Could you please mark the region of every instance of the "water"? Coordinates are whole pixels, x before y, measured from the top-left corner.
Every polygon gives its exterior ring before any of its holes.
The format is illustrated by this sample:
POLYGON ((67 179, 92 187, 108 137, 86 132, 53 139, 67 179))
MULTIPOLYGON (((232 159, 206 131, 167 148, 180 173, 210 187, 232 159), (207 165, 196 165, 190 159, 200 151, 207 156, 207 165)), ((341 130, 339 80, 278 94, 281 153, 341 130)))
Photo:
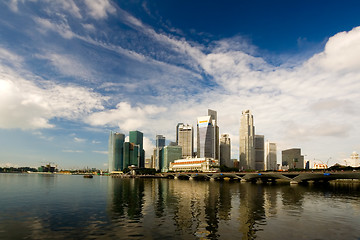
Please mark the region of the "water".
POLYGON ((164 179, 122 179, 96 175, 93 179, 86 179, 81 176, 61 175, 15 174, 0 174, 0 239, 360 239, 360 183, 298 186, 292 186, 287 183, 274 185, 231 182, 196 181, 164 179))

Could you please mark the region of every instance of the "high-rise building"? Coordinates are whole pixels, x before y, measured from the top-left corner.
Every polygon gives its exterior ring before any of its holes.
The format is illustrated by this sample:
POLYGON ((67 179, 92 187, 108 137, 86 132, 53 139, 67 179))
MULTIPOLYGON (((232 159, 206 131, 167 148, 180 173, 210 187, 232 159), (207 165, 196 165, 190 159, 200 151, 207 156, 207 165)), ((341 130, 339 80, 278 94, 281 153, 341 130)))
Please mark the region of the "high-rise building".
POLYGON ((191 125, 187 124, 182 124, 182 123, 177 125, 177 131, 176 136, 177 134, 177 144, 182 147, 182 150, 183 158, 189 157, 193 157, 194 147, 194 140, 193 142, 194 137, 193 128, 191 125))
POLYGON ((180 125, 183 125, 183 123, 178 123, 176 127, 176 143, 179 144, 178 139, 178 134, 179 130, 178 130, 180 125))
POLYGON ((219 129, 217 125, 217 120, 216 111, 210 110, 209 108, 208 112, 208 116, 198 117, 197 122, 197 157, 204 158, 204 157, 218 159, 219 155, 219 140, 218 135, 219 129))
POLYGON ((241 170, 250 169, 255 169, 255 151, 254 144, 255 134, 255 130, 253 116, 250 111, 251 110, 246 110, 242 112, 240 128, 239 137, 240 135, 239 148, 239 167, 241 170))
POLYGON ((143 133, 139 131, 130 131, 129 134, 129 142, 134 144, 135 145, 139 147, 139 151, 140 155, 139 163, 138 167, 140 168, 144 168, 145 162, 145 152, 143 148, 143 133))
POLYGON ((182 158, 182 148, 183 147, 175 145, 177 146, 167 146, 162 149, 162 164, 161 172, 168 172, 170 163, 173 163, 174 161, 182 158))
POLYGON ((141 156, 140 149, 140 145, 135 144, 131 142, 124 142, 123 147, 124 151, 123 160, 123 169, 128 168, 128 167, 134 165, 132 166, 140 167, 141 156))
POLYGON ((220 140, 220 165, 223 165, 227 167, 233 167, 233 163, 231 161, 231 142, 228 134, 222 134, 220 140))
POLYGON ((264 135, 255 135, 254 147, 255 151, 255 170, 259 170, 260 171, 265 169, 264 158, 264 135))
POLYGON ((277 152, 276 143, 266 142, 266 152, 265 156, 266 160, 266 170, 278 170, 277 167, 277 152))
POLYGON ((218 160, 219 160, 219 130, 217 116, 217 112, 213 110, 209 109, 208 110, 208 115, 212 117, 215 121, 215 132, 214 130, 215 136, 215 140, 214 138, 215 144, 215 156, 214 158, 218 160))
POLYGON ((123 164, 123 144, 125 140, 125 136, 124 134, 111 131, 109 136, 108 151, 108 165, 109 171, 110 173, 114 171, 120 171, 124 168, 122 168, 123 164))
POLYGON ((296 169, 294 168, 300 169, 304 169, 304 157, 305 156, 301 155, 301 149, 299 148, 293 148, 291 149, 283 150, 282 153, 282 166, 288 166, 289 169, 296 169))
POLYGON ((165 145, 165 140, 166 140, 164 136, 162 135, 156 135, 156 149, 155 164, 155 168, 156 170, 160 170, 162 167, 161 154, 160 150, 161 151, 165 145))

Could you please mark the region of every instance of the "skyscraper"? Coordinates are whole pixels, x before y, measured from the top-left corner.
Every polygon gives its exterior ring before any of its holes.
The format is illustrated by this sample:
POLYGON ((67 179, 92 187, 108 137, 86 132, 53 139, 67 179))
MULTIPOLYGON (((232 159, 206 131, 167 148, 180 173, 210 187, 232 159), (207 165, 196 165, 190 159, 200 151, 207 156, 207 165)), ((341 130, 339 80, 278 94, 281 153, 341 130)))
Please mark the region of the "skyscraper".
POLYGON ((219 130, 217 124, 217 116, 216 111, 208 109, 208 116, 198 117, 197 122, 197 157, 201 158, 206 157, 211 158, 218 159, 219 155, 219 141, 218 134, 219 130))
POLYGON ((131 142, 124 142, 123 146, 124 150, 123 165, 123 169, 128 168, 128 167, 133 165, 139 167, 140 167, 140 160, 141 156, 140 151, 140 145, 135 144, 131 142))
POLYGON ((177 134, 176 132, 177 138, 177 144, 182 147, 182 152, 183 158, 189 157, 193 157, 193 151, 194 153, 193 147, 194 149, 193 136, 193 127, 190 125, 181 123, 177 125, 177 134))
POLYGON ((266 145, 266 152, 265 156, 266 160, 266 170, 277 170, 277 154, 276 143, 267 142, 266 145))
POLYGON ((139 131, 130 131, 129 134, 129 142, 134 144, 135 145, 139 147, 140 158, 139 159, 139 163, 138 167, 140 168, 144 168, 145 162, 145 152, 143 148, 143 133, 139 131))
POLYGON ((156 149, 155 164, 155 168, 156 170, 160 170, 162 167, 161 155, 161 151, 165 145, 165 137, 162 135, 156 135, 156 149))
POLYGON ((177 160, 182 158, 182 148, 183 147, 175 145, 177 146, 167 146, 162 149, 162 165, 161 172, 168 172, 169 170, 169 164, 174 162, 174 160, 177 160))
POLYGON ((246 110, 242 112, 239 137, 240 135, 239 148, 239 168, 243 170, 246 169, 255 169, 255 156, 254 141, 255 129, 254 125, 253 116, 250 111, 251 110, 246 110))
POLYGON ((108 165, 109 171, 110 173, 114 171, 120 171, 124 168, 122 168, 123 162, 123 144, 125 140, 125 136, 124 134, 111 131, 109 136, 108 151, 108 165))
POLYGON ((255 149, 255 170, 263 170, 265 169, 264 158, 264 135, 255 135, 254 147, 255 149))
POLYGON ((231 162, 231 142, 228 134, 222 134, 220 140, 220 165, 223 165, 227 167, 233 167, 233 165, 231 162))

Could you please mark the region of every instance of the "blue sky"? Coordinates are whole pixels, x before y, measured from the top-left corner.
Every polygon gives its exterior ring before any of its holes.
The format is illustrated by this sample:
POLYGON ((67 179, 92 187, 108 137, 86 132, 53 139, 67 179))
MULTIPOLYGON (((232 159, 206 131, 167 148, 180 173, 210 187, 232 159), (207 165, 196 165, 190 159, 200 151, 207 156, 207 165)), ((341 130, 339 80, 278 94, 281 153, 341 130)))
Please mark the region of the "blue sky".
POLYGON ((354 151, 360 152, 359 134, 360 68, 360 24, 359 5, 357 1, 131 1, 86 0, 38 1, 10 0, 0 2, 0 166, 38 166, 46 162, 54 162, 61 168, 106 167, 108 134, 110 130, 126 133, 136 129, 144 132, 146 155, 150 156, 156 134, 163 134, 169 141, 175 141, 175 125, 180 122, 196 125, 196 117, 206 115, 208 107, 217 111, 220 133, 229 133, 232 141, 232 157, 238 159, 239 123, 242 110, 251 109, 254 116, 256 133, 265 135, 265 139, 277 143, 279 150, 300 146, 307 159, 317 159, 332 164, 346 158, 354 151))

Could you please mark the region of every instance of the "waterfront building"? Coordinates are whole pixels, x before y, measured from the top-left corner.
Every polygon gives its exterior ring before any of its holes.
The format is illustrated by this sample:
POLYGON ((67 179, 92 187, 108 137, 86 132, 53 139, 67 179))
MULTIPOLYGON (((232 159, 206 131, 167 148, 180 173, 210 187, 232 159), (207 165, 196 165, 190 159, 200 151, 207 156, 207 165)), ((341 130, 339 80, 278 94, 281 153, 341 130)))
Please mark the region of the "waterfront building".
POLYGON ((187 159, 182 159, 176 160, 172 163, 170 163, 169 170, 172 171, 189 171, 210 172, 214 172, 218 170, 219 161, 213 158, 185 158, 187 159))
POLYGON ((161 154, 161 150, 164 148, 165 144, 165 137, 162 135, 156 135, 156 147, 155 164, 155 168, 156 170, 160 170, 162 167, 161 154))
POLYGON ((152 159, 150 158, 145 158, 145 168, 151 168, 151 167, 152 161, 151 163, 152 159))
POLYGON ((231 161, 231 141, 229 137, 229 134, 222 134, 220 140, 220 165, 223 165, 227 167, 232 168, 233 167, 233 163, 231 161))
POLYGON ((129 142, 124 142, 123 147, 124 151, 123 164, 123 169, 128 168, 131 166, 134 166, 139 167, 140 165, 140 157, 141 159, 140 149, 139 145, 129 142))
POLYGON ((176 141, 177 145, 181 146, 182 148, 182 154, 183 154, 182 158, 191 157, 193 157, 194 147, 194 140, 193 142, 194 137, 194 133, 192 125, 180 123, 177 125, 177 130, 176 134, 177 138, 176 141))
POLYGON ((294 148, 290 149, 284 150, 282 152, 282 165, 284 169, 296 169, 294 168, 300 169, 304 169, 304 157, 305 156, 301 155, 301 149, 299 148, 294 148))
POLYGON ((179 130, 179 126, 184 124, 182 123, 178 123, 176 127, 176 142, 179 146, 179 139, 178 141, 179 137, 178 134, 179 130))
POLYGON ((239 136, 240 137, 239 142, 239 167, 241 170, 250 169, 255 169, 255 151, 254 144, 255 134, 255 130, 253 116, 250 111, 251 110, 246 110, 242 112, 240 127, 239 136))
POLYGON ((162 152, 162 164, 161 172, 168 172, 169 170, 169 165, 175 161, 175 160, 182 159, 182 147, 177 145, 173 146, 169 146, 171 145, 164 147, 161 152, 162 152))
POLYGON ((266 155, 265 153, 266 161, 266 170, 270 170, 274 171, 278 170, 277 167, 277 150, 276 143, 268 142, 267 140, 266 145, 266 155))
POLYGON ((125 136, 124 134, 111 131, 109 136, 108 147, 108 167, 109 173, 116 171, 119 171, 123 170, 123 145, 125 140, 125 136))
POLYGON ((261 171, 265 170, 264 157, 264 135, 255 135, 254 141, 255 157, 255 170, 260 171, 261 171))
POLYGON ((138 167, 140 168, 144 168, 145 158, 145 152, 143 148, 143 133, 139 131, 130 131, 129 134, 129 142, 135 144, 133 145, 138 145, 139 149, 140 156, 139 163, 138 167))
POLYGON ((208 116, 198 117, 197 122, 197 157, 202 158, 207 157, 205 158, 210 158, 219 159, 219 129, 217 125, 217 115, 216 111, 208 109, 208 116))

